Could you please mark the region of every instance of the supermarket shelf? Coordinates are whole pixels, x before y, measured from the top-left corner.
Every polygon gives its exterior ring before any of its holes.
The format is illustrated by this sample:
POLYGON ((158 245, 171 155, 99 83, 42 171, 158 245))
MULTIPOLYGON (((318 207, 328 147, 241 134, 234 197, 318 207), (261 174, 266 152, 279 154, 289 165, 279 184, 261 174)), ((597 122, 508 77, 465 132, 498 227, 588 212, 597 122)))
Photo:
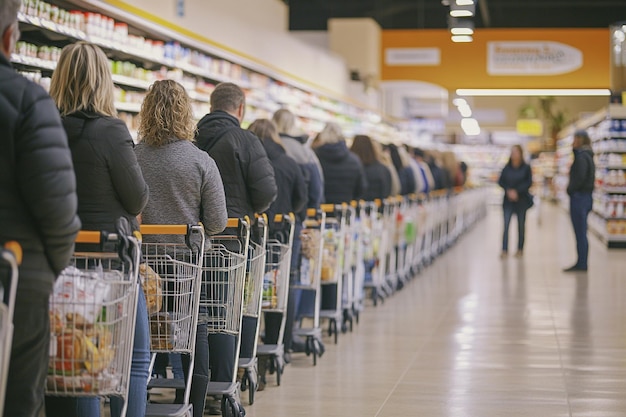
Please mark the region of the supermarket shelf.
POLYGON ((52 61, 45 60, 38 58, 31 57, 15 54, 11 54, 11 62, 15 65, 29 67, 33 69, 52 71, 56 68, 56 62, 52 61))
POLYGON ((210 102, 210 95, 205 94, 194 91, 187 90, 189 97, 194 100, 201 102, 208 103, 210 102))
POLYGON ((113 82, 118 85, 132 87, 139 89, 147 90, 153 82, 130 77, 117 74, 112 74, 113 82))
POLYGON ((602 188, 602 190, 604 193, 613 194, 626 194, 626 187, 608 187, 606 186, 602 188))
POLYGON ((132 113, 139 113, 139 112, 141 108, 141 103, 133 103, 119 102, 115 102, 115 107, 118 111, 132 113))
MULTIPOLYGON (((607 221, 596 213, 592 212, 589 217, 588 225, 590 231, 594 233, 598 238, 610 248, 626 248, 626 234, 609 234, 607 231, 607 221)), ((614 218, 609 220, 615 220, 614 218)))

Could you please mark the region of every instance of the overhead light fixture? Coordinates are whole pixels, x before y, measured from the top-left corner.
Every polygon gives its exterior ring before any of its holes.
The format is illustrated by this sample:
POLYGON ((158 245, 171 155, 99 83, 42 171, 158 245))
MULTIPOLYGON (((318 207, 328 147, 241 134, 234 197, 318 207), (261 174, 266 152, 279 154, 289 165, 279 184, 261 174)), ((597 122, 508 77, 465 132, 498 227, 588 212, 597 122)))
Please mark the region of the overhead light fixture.
POLYGON ((475 12, 475 6, 473 2, 468 4, 461 5, 457 3, 450 3, 450 10, 449 14, 453 17, 470 17, 474 16, 475 12))
POLYGON ((456 43, 465 43, 472 42, 473 40, 472 36, 466 35, 453 35, 451 38, 452 41, 456 43))
POLYGON ((477 120, 473 118, 463 118, 461 121, 461 127, 464 132, 467 136, 476 136, 480 134, 480 127, 477 120))
POLYGON ((468 104, 466 100, 462 98, 454 98, 452 102, 455 106, 459 107, 460 106, 467 106, 468 104))
POLYGON ((462 117, 464 118, 468 118, 472 116, 472 112, 471 108, 467 105, 463 105, 465 106, 458 106, 458 110, 462 117))
POLYGON ((463 6, 473 5, 474 3, 474 1, 472 0, 457 0, 455 1, 456 5, 463 6))
POLYGON ((472 35, 474 32, 474 23, 472 19, 464 18, 460 18, 448 17, 448 26, 450 29, 452 35, 472 35))
POLYGON ((469 28, 452 27, 451 30, 452 35, 465 35, 470 36, 468 35, 473 35, 474 31, 473 29, 469 28))
POLYGON ((460 96, 610 96, 611 94, 610 89, 457 89, 456 94, 460 96))

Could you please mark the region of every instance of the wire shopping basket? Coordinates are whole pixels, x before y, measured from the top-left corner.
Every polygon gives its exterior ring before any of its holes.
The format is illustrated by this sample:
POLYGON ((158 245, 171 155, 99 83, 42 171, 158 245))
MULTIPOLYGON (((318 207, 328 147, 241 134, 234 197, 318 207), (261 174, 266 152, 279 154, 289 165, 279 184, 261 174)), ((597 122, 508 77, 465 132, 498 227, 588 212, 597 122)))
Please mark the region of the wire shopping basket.
MULTIPOLYGON (((292 249, 295 225, 295 218, 292 213, 290 216, 280 214, 275 216, 274 222, 276 229, 281 229, 268 239, 266 246, 266 264, 264 282, 264 289, 262 297, 262 309, 267 312, 285 313, 287 306, 287 300, 289 289, 292 249)), ((278 340, 283 340, 280 336, 278 340)))
POLYGON ((22 254, 21 246, 16 242, 6 242, 4 247, 0 249, 0 265, 5 266, 6 264, 8 275, 5 282, 0 281, 0 415, 3 415, 4 408, 5 392, 9 368, 12 342, 13 332, 13 318, 19 274, 18 267, 21 262, 22 254))
MULTIPOLYGON (((95 244, 102 250, 91 252, 76 252, 72 258, 70 266, 65 269, 57 280, 50 301, 51 338, 49 368, 45 393, 50 396, 88 397, 99 396, 118 396, 127 399, 137 302, 139 251, 139 244, 136 238, 125 233, 87 232, 79 232, 76 243, 95 244)), ((125 401, 123 416, 127 406, 125 401)))

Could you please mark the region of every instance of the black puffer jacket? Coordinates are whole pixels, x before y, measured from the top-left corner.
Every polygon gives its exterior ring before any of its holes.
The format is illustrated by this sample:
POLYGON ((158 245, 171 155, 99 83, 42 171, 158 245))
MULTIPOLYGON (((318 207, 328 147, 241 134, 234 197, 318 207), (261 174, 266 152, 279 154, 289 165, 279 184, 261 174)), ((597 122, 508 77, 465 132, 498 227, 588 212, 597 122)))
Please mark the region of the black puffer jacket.
POLYGON ((569 183, 567 189, 568 196, 576 193, 586 193, 588 194, 593 192, 595 181, 595 165, 593 159, 593 150, 588 146, 573 150, 574 156, 574 160, 570 168, 569 183))
POLYGON ((306 206, 308 198, 307 187, 301 167, 292 158, 288 157, 284 148, 271 140, 263 140, 263 145, 265 149, 273 167, 278 191, 276 199, 267 211, 269 223, 273 225, 273 219, 276 214, 300 213, 306 206))
POLYGON ((223 181, 227 207, 229 217, 241 218, 247 216, 253 219, 255 213, 264 213, 276 198, 277 190, 273 168, 259 139, 251 132, 241 129, 238 121, 234 116, 222 111, 216 111, 207 115, 199 122, 196 140, 197 146, 207 152, 215 161, 219 169, 223 181))
POLYGON ((363 198, 364 193, 367 187, 367 182, 362 164, 358 156, 351 152, 347 147, 345 141, 332 144, 326 144, 314 149, 315 152, 318 157, 323 169, 324 177, 325 203, 337 204, 363 198))
POLYGON ((365 166, 364 170, 368 186, 366 191, 362 197, 367 201, 372 201, 376 199, 384 199, 390 196, 391 192, 391 172, 381 163, 377 161, 365 166))
POLYGON ((76 186, 71 156, 58 112, 53 102, 42 88, 28 81, 13 70, 7 60, 0 53, 0 164, 0 245, 12 240, 18 241, 23 249, 23 262, 19 269, 19 289, 32 291, 51 292, 54 281, 62 269, 66 267, 73 251, 75 235, 81 227, 77 212, 76 186))
POLYGON ((98 230, 115 231, 115 221, 121 217, 126 217, 134 228, 138 228, 136 217, 144 208, 148 200, 148 187, 145 182, 135 154, 133 141, 124 122, 116 118, 104 116, 96 113, 78 112, 63 118, 63 124, 66 131, 76 173, 78 202, 78 213, 82 221, 84 230, 98 230))

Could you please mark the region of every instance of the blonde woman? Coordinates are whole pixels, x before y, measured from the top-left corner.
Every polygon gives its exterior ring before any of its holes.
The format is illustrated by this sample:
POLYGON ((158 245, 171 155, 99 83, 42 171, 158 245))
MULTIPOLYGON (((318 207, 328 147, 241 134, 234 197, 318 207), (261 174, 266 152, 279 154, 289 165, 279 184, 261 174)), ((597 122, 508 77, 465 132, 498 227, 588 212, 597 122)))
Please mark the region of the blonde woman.
MULTIPOLYGON (((103 51, 96 46, 85 42, 79 42, 64 47, 52 77, 50 93, 61 113, 64 128, 67 134, 75 170, 78 200, 78 213, 84 230, 97 230, 114 231, 117 218, 125 217, 136 229, 137 225, 136 216, 143 210, 148 198, 148 188, 144 180, 133 149, 133 142, 125 123, 116 118, 117 114, 114 105, 114 88, 107 58, 103 51)), ((147 311, 143 292, 139 291, 139 297, 134 342, 127 416, 136 417, 145 415, 147 381, 150 358, 147 311)), ((47 398, 46 403, 47 417, 100 416, 100 401, 96 398, 69 399, 65 398, 47 398)), ((113 417, 120 415, 123 403, 117 398, 111 398, 111 413, 113 417)))
MULTIPOLYGON (((136 148, 137 157, 145 178, 151 189, 151 196, 142 214, 142 221, 146 224, 195 224, 202 222, 207 236, 214 235, 223 231, 226 226, 227 214, 223 183, 215 161, 205 152, 197 148, 193 142, 195 131, 191 102, 183 86, 173 80, 156 81, 150 88, 140 110, 139 144, 136 148)), ((190 400, 193 406, 194 417, 202 417, 209 377, 209 343, 207 334, 206 321, 200 320, 198 326, 190 400)), ((183 371, 188 372, 190 363, 188 356, 183 356, 183 371)), ((177 401, 182 400, 180 390, 177 394, 177 401)))
POLYGON ((324 186, 325 202, 335 204, 361 199, 366 191, 367 184, 363 166, 358 156, 351 152, 348 148, 340 126, 330 121, 317 136, 313 143, 313 148, 322 166, 324 174, 324 186))

